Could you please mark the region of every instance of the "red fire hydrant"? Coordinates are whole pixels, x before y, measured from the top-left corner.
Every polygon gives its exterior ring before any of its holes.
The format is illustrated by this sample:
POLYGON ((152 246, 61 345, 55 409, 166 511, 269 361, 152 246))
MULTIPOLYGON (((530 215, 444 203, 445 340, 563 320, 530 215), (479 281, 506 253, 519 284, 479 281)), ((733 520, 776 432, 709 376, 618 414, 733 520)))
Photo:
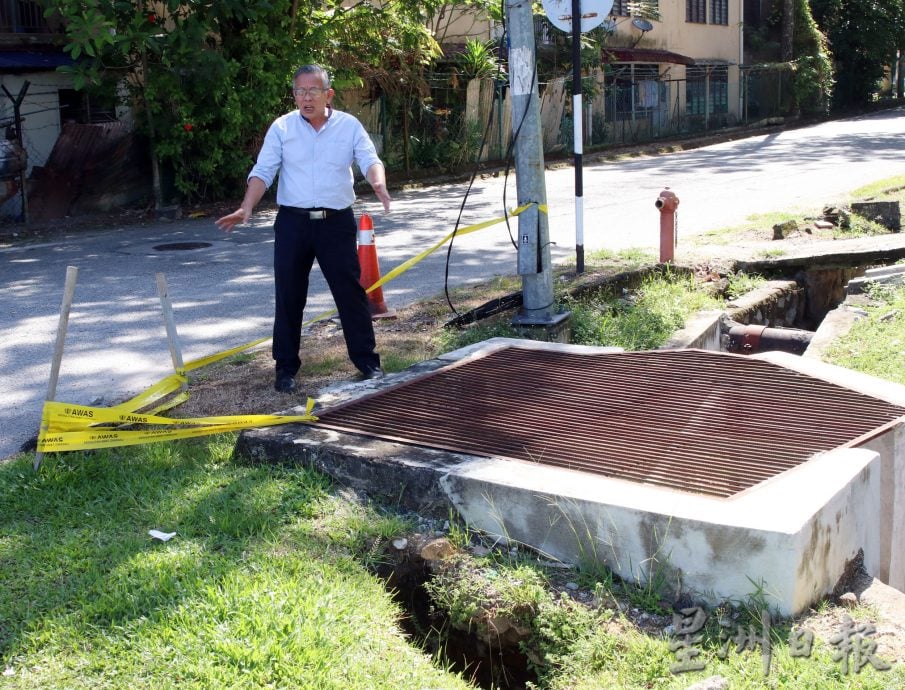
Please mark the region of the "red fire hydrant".
POLYGON ((676 242, 676 210, 679 203, 678 197, 667 186, 660 194, 655 203, 656 208, 660 210, 660 263, 665 263, 673 261, 676 242))

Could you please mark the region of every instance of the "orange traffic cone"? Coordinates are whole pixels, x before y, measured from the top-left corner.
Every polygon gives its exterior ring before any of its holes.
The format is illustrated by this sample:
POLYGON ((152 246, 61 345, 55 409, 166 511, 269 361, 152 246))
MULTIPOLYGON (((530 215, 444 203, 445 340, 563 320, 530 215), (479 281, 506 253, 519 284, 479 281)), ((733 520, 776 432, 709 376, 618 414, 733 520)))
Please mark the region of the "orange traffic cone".
MULTIPOLYGON (((374 237, 373 222, 369 214, 362 214, 360 218, 358 236, 358 256, 361 272, 359 282, 366 290, 381 278, 374 237)), ((395 310, 388 309, 382 293, 383 288, 379 287, 367 293, 372 319, 397 317, 395 310)))

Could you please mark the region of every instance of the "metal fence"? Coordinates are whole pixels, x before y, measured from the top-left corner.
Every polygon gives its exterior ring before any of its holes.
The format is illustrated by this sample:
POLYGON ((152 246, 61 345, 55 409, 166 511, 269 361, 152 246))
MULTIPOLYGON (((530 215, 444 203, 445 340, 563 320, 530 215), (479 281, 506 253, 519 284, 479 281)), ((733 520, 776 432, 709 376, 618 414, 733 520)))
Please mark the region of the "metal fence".
POLYGON ((51 31, 44 16, 43 8, 33 1, 27 0, 0 0, 0 33, 45 33, 51 31))
MULTIPOLYGON (((623 73, 609 71, 589 80, 583 99, 585 146, 597 148, 709 133, 724 128, 756 124, 766 119, 790 114, 792 108, 789 76, 778 70, 740 70, 741 80, 729 82, 726 67, 689 68, 683 79, 663 79, 654 66, 637 66, 623 73)), ((343 94, 342 106, 358 115, 381 144, 382 153, 390 169, 412 171, 423 169, 451 169, 479 161, 498 161, 506 158, 512 119, 507 88, 491 79, 457 83, 439 79, 432 82, 429 95, 406 99, 370 98, 367 93, 343 94)), ((572 102, 568 79, 562 78, 539 84, 542 135, 546 154, 571 149, 573 145, 572 102)))
MULTIPOLYGON (((730 127, 755 124, 765 119, 790 114, 792 108, 787 75, 779 71, 766 71, 747 73, 743 71, 740 82, 729 82, 723 74, 710 74, 702 78, 692 76, 684 79, 642 80, 627 84, 607 83, 601 96, 586 106, 584 130, 587 134, 585 144, 590 146, 638 143, 663 138, 700 134, 730 127)), ((571 138, 571 114, 565 126, 571 138)))

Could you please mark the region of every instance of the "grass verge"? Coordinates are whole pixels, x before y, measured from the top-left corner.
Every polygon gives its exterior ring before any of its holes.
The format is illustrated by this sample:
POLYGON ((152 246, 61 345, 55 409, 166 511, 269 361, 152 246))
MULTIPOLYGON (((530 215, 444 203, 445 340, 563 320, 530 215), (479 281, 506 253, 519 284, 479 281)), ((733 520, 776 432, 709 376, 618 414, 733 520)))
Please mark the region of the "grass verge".
MULTIPOLYGON (((718 229, 688 237, 684 243, 694 246, 710 245, 727 247, 741 243, 772 241, 773 225, 795 220, 800 230, 784 241, 777 241, 778 245, 825 239, 844 239, 889 233, 888 229, 872 220, 852 215, 849 227, 818 228, 813 221, 823 216, 824 209, 810 208, 791 211, 779 211, 752 215, 742 224, 718 229)), ((905 206, 905 176, 895 176, 879 180, 854 190, 848 196, 847 204, 853 201, 896 201, 905 206)), ((761 250, 760 259, 782 256, 776 247, 771 250, 761 250)))
POLYGON ((856 322, 848 333, 834 342, 827 350, 825 359, 831 363, 905 385, 905 316, 905 286, 876 286, 868 292, 872 303, 866 307, 867 318, 856 322))
POLYGON ((234 436, 226 435, 207 442, 181 442, 88 453, 48 455, 40 473, 33 473, 26 456, 0 467, 0 662, 2 688, 347 688, 469 687, 405 640, 396 624, 400 611, 362 562, 374 543, 406 529, 400 518, 335 496, 324 476, 300 469, 236 465, 229 460, 234 436), (149 528, 177 534, 165 543, 150 538, 149 528))

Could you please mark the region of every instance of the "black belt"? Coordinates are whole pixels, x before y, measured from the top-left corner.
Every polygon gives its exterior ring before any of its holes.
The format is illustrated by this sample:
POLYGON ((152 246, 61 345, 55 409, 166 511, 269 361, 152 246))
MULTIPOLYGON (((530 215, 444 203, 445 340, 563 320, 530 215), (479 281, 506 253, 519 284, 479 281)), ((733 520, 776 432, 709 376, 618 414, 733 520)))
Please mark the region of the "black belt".
POLYGON ((347 207, 343 209, 333 209, 320 207, 304 208, 290 206, 280 205, 280 209, 292 214, 305 216, 312 220, 320 220, 330 216, 348 211, 351 207, 347 207))

